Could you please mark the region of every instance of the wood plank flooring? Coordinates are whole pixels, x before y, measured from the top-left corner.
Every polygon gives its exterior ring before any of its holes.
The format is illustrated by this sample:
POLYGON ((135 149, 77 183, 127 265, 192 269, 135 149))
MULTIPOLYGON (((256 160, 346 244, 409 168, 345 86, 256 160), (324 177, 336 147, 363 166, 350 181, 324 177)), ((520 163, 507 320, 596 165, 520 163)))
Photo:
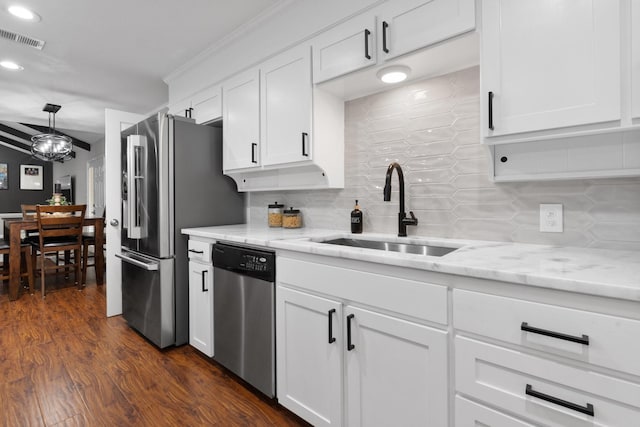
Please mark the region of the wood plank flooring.
POLYGON ((7 426, 295 426, 308 426, 305 422, 273 402, 254 393, 223 368, 211 362, 188 345, 160 351, 127 326, 121 317, 106 318, 104 286, 96 287, 94 276, 90 274, 87 287, 80 292, 71 284, 61 283, 61 276, 47 283, 48 297, 43 301, 38 293, 30 296, 25 289, 17 301, 8 301, 6 282, 0 288, 0 425, 7 426))

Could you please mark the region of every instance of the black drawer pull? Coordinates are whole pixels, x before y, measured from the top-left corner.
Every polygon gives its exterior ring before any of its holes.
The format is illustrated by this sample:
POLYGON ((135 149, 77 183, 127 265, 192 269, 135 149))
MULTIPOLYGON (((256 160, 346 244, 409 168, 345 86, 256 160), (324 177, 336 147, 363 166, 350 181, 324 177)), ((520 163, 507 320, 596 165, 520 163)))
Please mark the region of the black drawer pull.
POLYGON ((589 344, 589 339, 588 335, 582 335, 581 337, 569 335, 561 333, 538 328, 529 326, 527 322, 521 322, 521 330, 528 332, 542 335, 560 339, 581 344, 588 346, 589 344))
POLYGON ((370 30, 366 29, 364 30, 365 50, 365 58, 369 60, 371 60, 371 56, 369 52, 369 37, 371 33, 370 30))
POLYGON ((351 320, 356 316, 353 314, 351 314, 347 316, 347 350, 350 351, 354 349, 355 345, 352 344, 351 329, 351 320))
POLYGON ((588 402, 585 407, 568 401, 533 390, 532 385, 526 383, 526 387, 525 394, 531 396, 566 408, 594 417, 594 406, 588 402))
POLYGON ((493 102, 494 94, 491 90, 488 93, 488 126, 490 130, 494 130, 493 119, 493 102))
POLYGON ((189 249, 188 251, 192 253, 201 254, 202 254, 205 252, 202 250, 189 249))
POLYGON ((336 309, 332 309, 328 311, 328 343, 333 343, 337 340, 336 339, 333 335, 332 329, 333 329, 332 325, 332 321, 333 315, 336 311, 336 309))
POLYGON ((206 288, 206 273, 208 273, 208 270, 203 270, 202 273, 202 292, 208 292, 208 288, 206 288))
POLYGON ((383 50, 385 53, 389 53, 389 50, 387 46, 387 32, 389 25, 386 21, 384 21, 382 22, 383 40, 383 50))

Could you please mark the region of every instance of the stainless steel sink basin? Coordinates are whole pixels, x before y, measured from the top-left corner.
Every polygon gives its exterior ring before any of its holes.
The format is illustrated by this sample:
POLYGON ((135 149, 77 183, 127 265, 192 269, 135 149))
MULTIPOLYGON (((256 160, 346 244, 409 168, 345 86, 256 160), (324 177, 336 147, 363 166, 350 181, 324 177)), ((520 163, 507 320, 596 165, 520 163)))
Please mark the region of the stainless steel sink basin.
POLYGON ((455 248, 427 245, 392 242, 377 241, 347 238, 339 238, 321 242, 321 243, 362 248, 413 254, 433 256, 442 256, 456 250, 458 248, 455 248))

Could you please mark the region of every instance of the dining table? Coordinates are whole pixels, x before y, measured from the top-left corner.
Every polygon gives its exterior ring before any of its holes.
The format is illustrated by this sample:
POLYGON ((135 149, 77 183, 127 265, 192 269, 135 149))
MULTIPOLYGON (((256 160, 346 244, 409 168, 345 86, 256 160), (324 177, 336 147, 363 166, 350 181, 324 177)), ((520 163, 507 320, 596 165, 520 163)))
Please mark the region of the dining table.
MULTIPOLYGON (((9 236, 9 300, 18 300, 20 283, 21 253, 21 244, 23 231, 38 230, 38 223, 36 218, 4 218, 4 237, 9 236)), ((93 226, 95 230, 95 248, 102 248, 104 241, 104 218, 101 216, 85 216, 83 226, 93 226)), ((104 285, 104 254, 103 250, 95 250, 96 283, 99 285, 104 285)))

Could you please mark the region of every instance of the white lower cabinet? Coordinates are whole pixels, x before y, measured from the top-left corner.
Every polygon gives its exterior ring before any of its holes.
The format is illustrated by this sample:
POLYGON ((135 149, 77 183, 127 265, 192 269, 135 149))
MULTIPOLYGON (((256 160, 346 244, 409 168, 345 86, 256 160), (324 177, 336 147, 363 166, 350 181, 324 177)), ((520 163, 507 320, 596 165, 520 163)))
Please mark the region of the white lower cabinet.
POLYGON ((627 427, 640 420, 640 384, 601 374, 590 369, 570 365, 457 335, 455 339, 455 352, 456 390, 490 405, 498 407, 541 425, 557 427, 578 426, 627 427))
POLYGON ((342 410, 342 306, 339 302, 296 291, 279 286, 276 291, 277 387, 279 403, 315 426, 341 426, 342 410))
POLYGON ((447 426, 447 332, 366 310, 346 305, 344 311, 346 326, 346 426, 447 426))
POLYGON ((213 286, 214 282, 213 277, 213 266, 210 264, 205 264, 193 261, 189 261, 189 344, 194 347, 211 358, 214 354, 213 347, 213 286))
MULTIPOLYGON (((321 296, 292 287, 305 288, 315 281, 323 280, 343 288, 346 296, 350 294, 350 288, 369 284, 371 288, 380 290, 370 273, 319 264, 299 263, 278 257, 279 276, 276 294, 277 380, 278 399, 281 404, 315 426, 428 426, 439 427, 448 425, 448 332, 385 313, 384 298, 379 311, 357 307, 358 301, 333 293, 321 296)), ((405 281, 391 277, 386 278, 389 305, 398 304, 393 295, 406 292, 405 281)), ((434 285, 423 283, 424 288, 433 288, 436 296, 440 291, 434 285)), ((416 306, 415 302, 407 298, 406 304, 416 306)), ((424 305, 433 303, 425 298, 424 305)), ((376 292, 380 299, 385 293, 376 292)))

